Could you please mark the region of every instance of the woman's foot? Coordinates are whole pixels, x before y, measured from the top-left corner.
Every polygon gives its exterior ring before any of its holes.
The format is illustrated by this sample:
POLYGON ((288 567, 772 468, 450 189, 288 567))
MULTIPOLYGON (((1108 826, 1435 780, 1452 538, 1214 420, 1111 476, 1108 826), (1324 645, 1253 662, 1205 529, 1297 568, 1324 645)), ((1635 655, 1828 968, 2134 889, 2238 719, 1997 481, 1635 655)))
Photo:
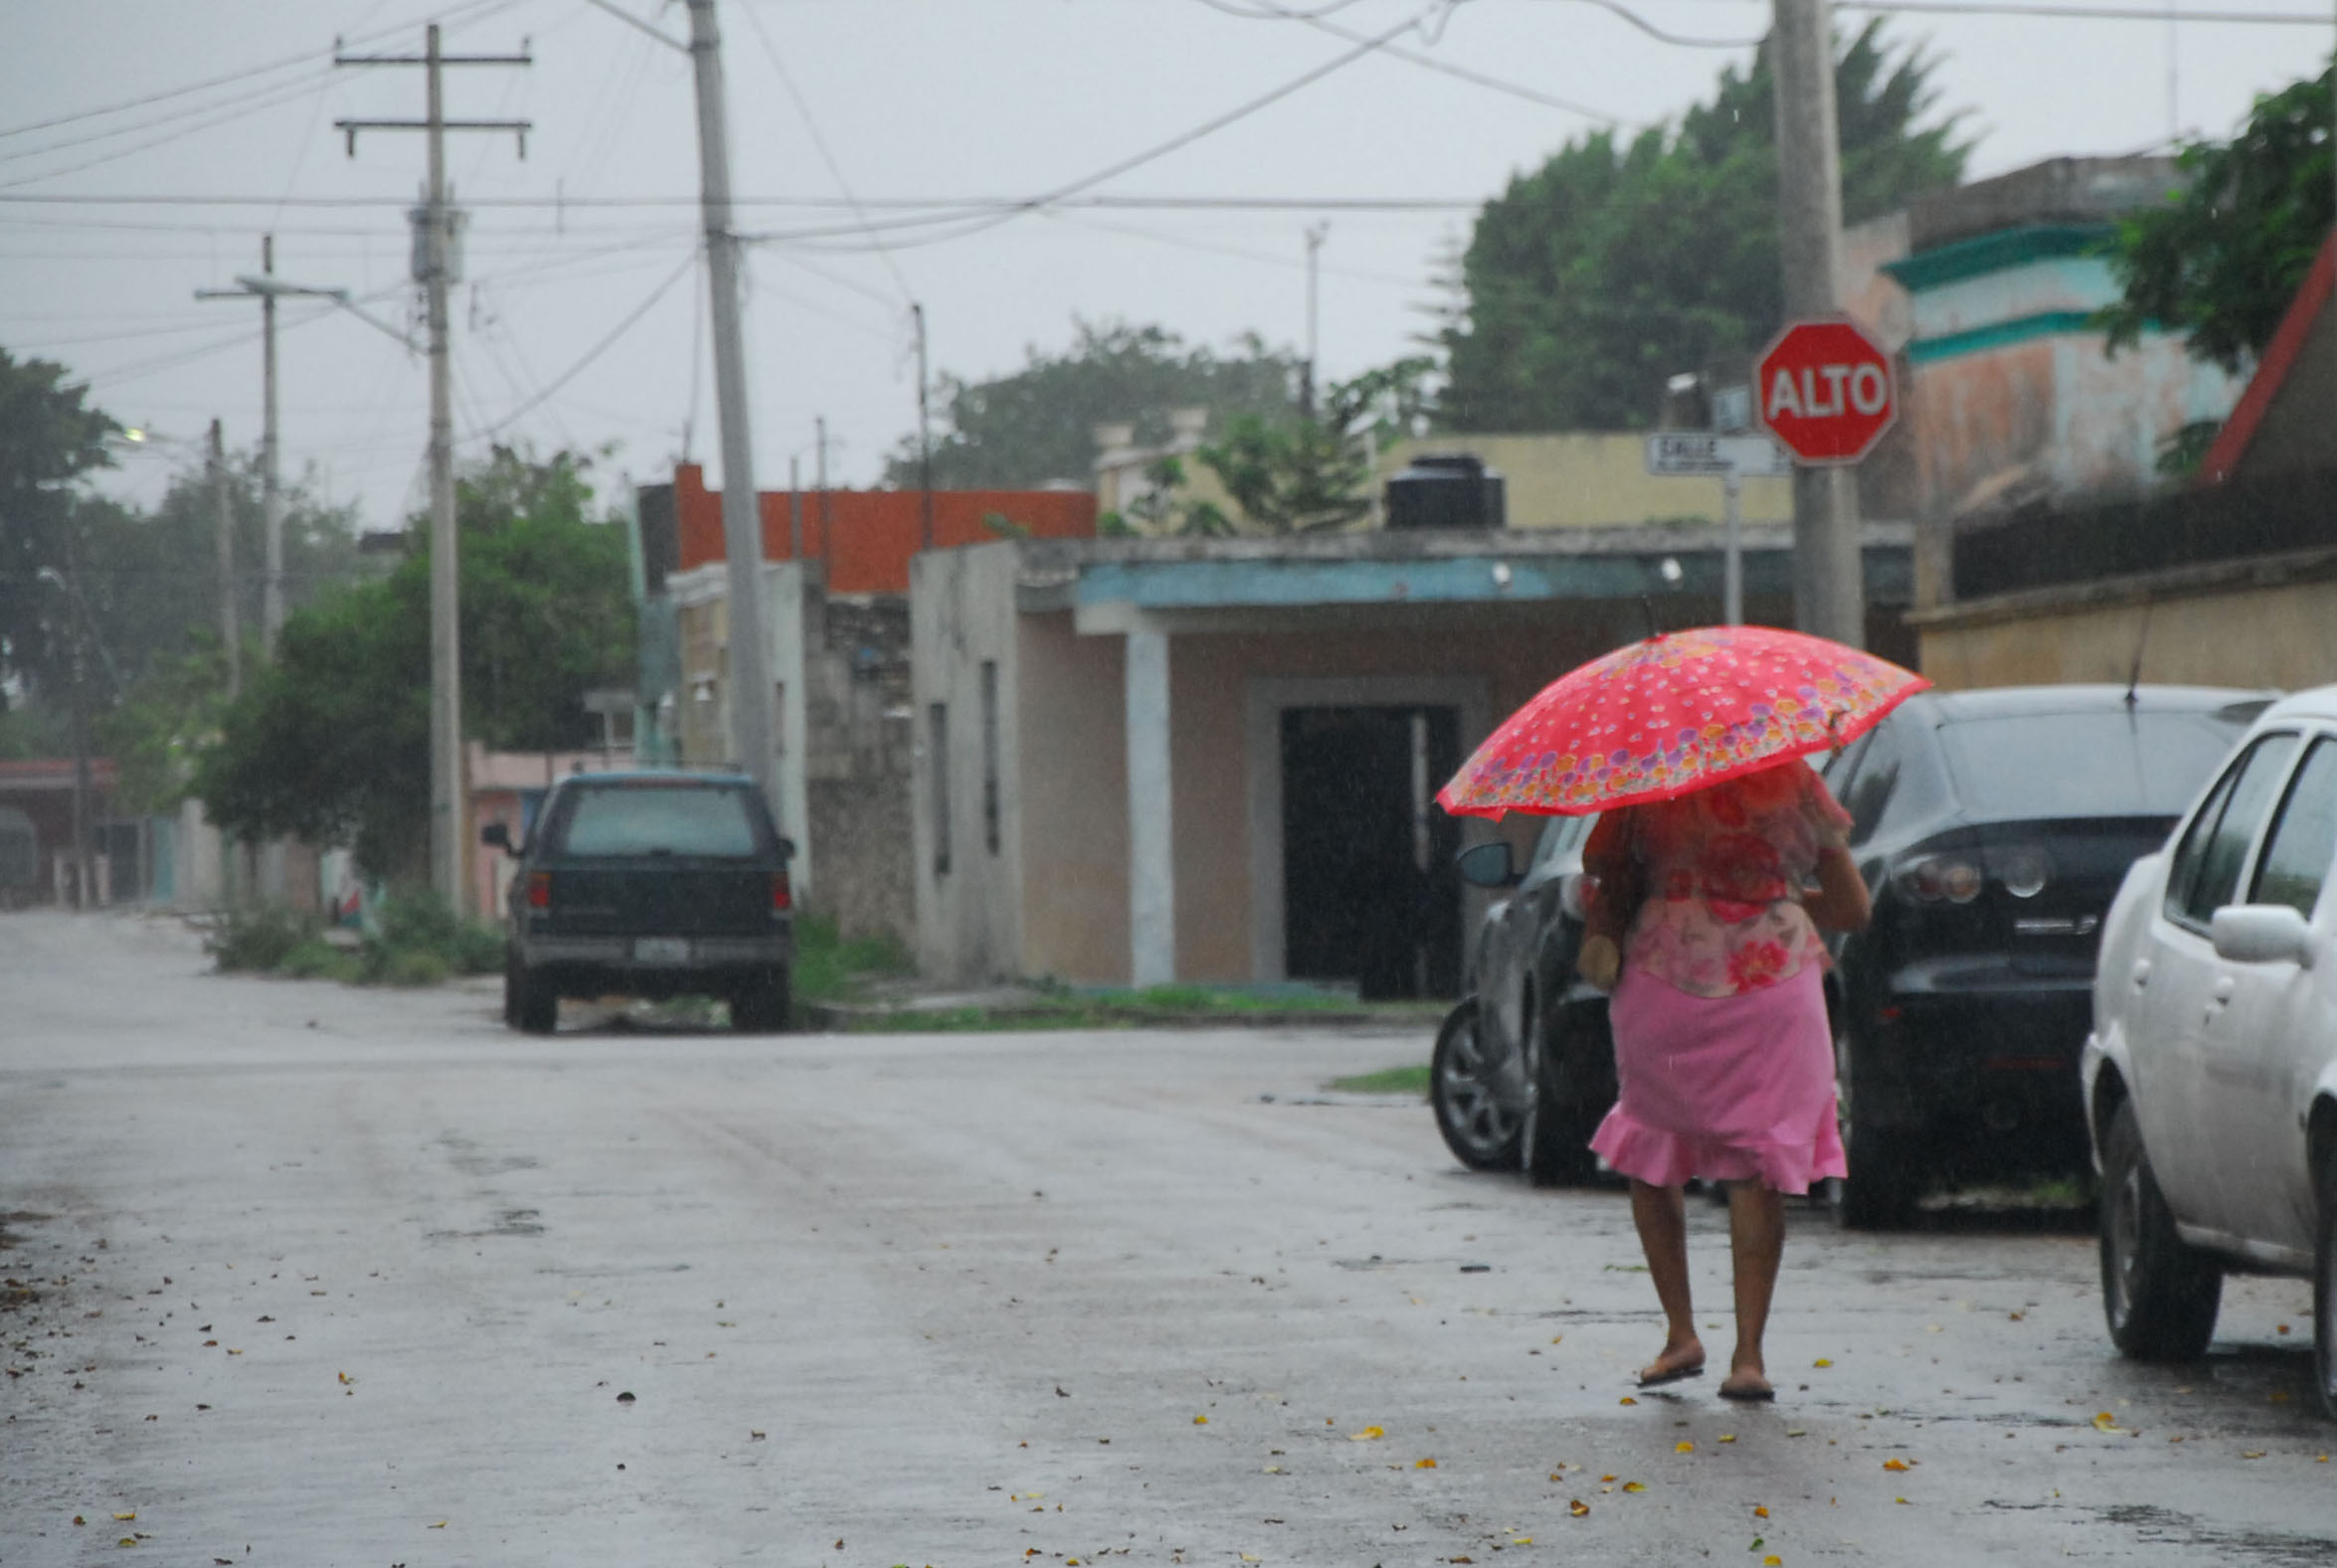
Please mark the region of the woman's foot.
POLYGON ((1704 1370, 1706 1358, 1700 1341, 1692 1337, 1683 1343, 1668 1344, 1661 1354, 1641 1371, 1638 1378, 1638 1386, 1643 1388, 1654 1387, 1701 1375, 1704 1370))
POLYGON ((1721 1397, 1742 1402, 1769 1402, 1774 1400, 1774 1390, 1761 1367, 1754 1365, 1740 1365, 1734 1368, 1717 1390, 1721 1397))

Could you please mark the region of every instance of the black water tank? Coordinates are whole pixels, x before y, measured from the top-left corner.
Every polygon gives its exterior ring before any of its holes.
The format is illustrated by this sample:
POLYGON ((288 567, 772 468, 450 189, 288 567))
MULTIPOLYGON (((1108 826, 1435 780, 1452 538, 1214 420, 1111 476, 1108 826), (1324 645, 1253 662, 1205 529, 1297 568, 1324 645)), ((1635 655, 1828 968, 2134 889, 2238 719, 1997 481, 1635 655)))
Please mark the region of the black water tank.
POLYGON ((1407 467, 1388 478, 1385 488, 1385 526, 1390 529, 1449 529, 1482 530, 1506 528, 1506 481, 1472 453, 1427 453, 1414 456, 1407 467))

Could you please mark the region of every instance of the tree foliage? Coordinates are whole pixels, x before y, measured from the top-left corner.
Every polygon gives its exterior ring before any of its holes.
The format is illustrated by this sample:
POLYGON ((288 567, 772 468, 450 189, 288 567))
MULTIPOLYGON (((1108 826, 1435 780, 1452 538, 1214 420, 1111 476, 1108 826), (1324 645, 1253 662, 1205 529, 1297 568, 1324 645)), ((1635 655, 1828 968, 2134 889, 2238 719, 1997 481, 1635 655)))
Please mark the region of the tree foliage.
MULTIPOLYGON (((1300 363, 1294 356, 1250 336, 1229 355, 1191 345, 1163 327, 1076 321, 1071 348, 1056 355, 1029 348, 1023 369, 976 384, 942 375, 939 391, 948 426, 936 433, 932 451, 933 483, 940 488, 1033 488, 1061 480, 1087 484, 1096 454, 1092 432, 1099 423, 1132 423, 1138 444, 1163 444, 1169 436, 1168 412, 1183 407, 1207 408, 1220 421, 1244 413, 1273 418, 1292 411, 1300 363)), ((886 462, 886 482, 911 487, 921 483, 917 436, 912 433, 886 462)))
POLYGON ((1289 533, 1334 531, 1359 522, 1368 513, 1373 479, 1368 433, 1385 441, 1410 433, 1427 408, 1423 384, 1433 365, 1427 359, 1406 359, 1329 388, 1318 417, 1271 420, 1255 415, 1235 416, 1223 437, 1197 451, 1198 459, 1214 472, 1239 510, 1240 519, 1214 531, 1289 533))
POLYGON ((2230 142, 2190 142, 2177 157, 2185 185, 2175 202, 2135 214, 2121 225, 2111 264, 2124 287, 2123 297, 2096 315, 2108 332, 2110 352, 2133 345, 2152 326, 2187 333, 2190 353, 2237 375, 2250 365, 2268 343, 2330 230, 2333 216, 2332 73, 2328 71, 2256 100, 2247 122, 2230 142))
MULTIPOLYGON (((1713 101, 1626 141, 1603 131, 1570 143, 1484 208, 1461 261, 1459 311, 1442 334, 1449 375, 1439 418, 1455 431, 1496 432, 1628 429, 1651 423, 1665 380, 1676 373, 1740 365, 1780 326, 1782 316, 1773 78, 1766 44, 1746 74, 1724 70, 1713 101)), ((1919 49, 1892 50, 1877 21, 1863 28, 1840 54, 1836 78, 1845 220, 1854 223, 1903 207, 1911 198, 1959 181, 1969 147, 1955 139, 1958 115, 1934 116, 1933 60, 1919 49)))
MULTIPOLYGON (((276 657, 223 713, 219 739, 196 764, 195 787, 216 822, 245 837, 293 835, 321 843, 348 843, 369 873, 393 877, 418 871, 427 846, 430 671, 428 530, 416 519, 417 548, 385 579, 344 589, 287 618, 276 657)), ((542 750, 586 746, 595 736, 582 696, 591 687, 630 683, 635 633, 627 543, 621 527, 591 520, 587 460, 563 451, 543 463, 501 447, 457 483, 464 734, 495 749, 542 750)))
POLYGON ((11 675, 25 677, 36 687, 64 670, 71 624, 66 606, 42 572, 65 573, 73 566, 70 526, 79 497, 74 482, 89 471, 111 463, 104 441, 120 428, 108 417, 86 403, 87 385, 70 383, 65 366, 38 359, 16 360, 0 348, 0 708, 6 707, 6 682, 11 675))

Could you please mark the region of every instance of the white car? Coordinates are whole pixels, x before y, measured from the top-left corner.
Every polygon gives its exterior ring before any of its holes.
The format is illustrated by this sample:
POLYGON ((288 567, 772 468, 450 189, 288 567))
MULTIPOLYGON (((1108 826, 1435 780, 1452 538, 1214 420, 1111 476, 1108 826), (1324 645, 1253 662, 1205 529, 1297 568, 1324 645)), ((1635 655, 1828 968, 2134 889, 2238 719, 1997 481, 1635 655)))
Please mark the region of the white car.
POLYGON ((2264 712, 2162 850, 2133 864, 2105 922, 2094 988, 2094 1028, 2081 1058, 2086 1110, 2102 1184, 2100 1249, 2105 1315, 2114 1341, 2129 1357, 2181 1359, 2200 1355, 2212 1336, 2226 1271, 2302 1275, 2314 1280, 2316 1385, 2328 1414, 2337 1418, 2337 896, 2323 897, 2337 852, 2337 685, 2283 698, 2264 712))

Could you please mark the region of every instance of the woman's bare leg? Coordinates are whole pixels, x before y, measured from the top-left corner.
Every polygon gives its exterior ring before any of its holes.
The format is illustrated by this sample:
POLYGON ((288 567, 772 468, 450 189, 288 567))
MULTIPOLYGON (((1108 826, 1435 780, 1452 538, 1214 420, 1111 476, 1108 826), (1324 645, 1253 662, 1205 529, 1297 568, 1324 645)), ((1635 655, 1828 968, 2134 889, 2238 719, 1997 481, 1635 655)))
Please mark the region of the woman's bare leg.
POLYGON ((1730 1227, 1736 1329, 1736 1342, 1724 1388, 1767 1389, 1762 1339, 1779 1271, 1785 1230, 1783 1195, 1753 1180, 1730 1183, 1730 1227))
POLYGON ((1682 1187, 1659 1187, 1635 1179, 1631 1183, 1632 1213, 1658 1298, 1667 1320, 1667 1337, 1661 1354, 1641 1372, 1643 1380, 1702 1366, 1706 1356, 1695 1330, 1686 1243, 1685 1201, 1682 1187))

